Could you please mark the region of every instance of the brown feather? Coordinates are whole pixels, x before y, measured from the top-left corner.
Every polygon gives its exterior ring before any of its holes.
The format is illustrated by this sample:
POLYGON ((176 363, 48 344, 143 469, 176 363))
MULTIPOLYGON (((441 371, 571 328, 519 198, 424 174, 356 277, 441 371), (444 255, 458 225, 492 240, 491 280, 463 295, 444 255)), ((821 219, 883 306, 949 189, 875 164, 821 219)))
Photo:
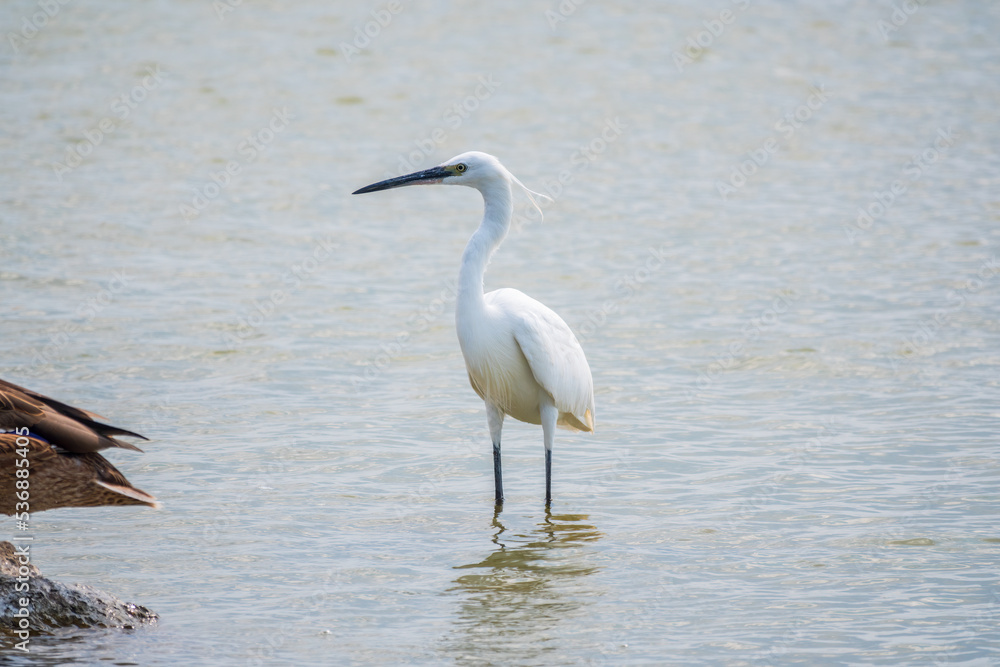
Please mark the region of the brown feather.
POLYGON ((107 505, 136 505, 159 506, 155 498, 132 486, 121 472, 97 452, 77 453, 58 451, 48 443, 34 437, 3 433, 0 437, 0 512, 8 515, 24 511, 35 512, 64 507, 93 507, 107 505), (17 489, 17 481, 27 482, 27 489, 17 489), (28 466, 18 465, 19 459, 28 459, 28 466), (17 475, 18 470, 27 470, 27 477, 17 475), (15 495, 27 491, 25 501, 15 495), (17 505, 26 501, 27 507, 17 505))
POLYGON ((74 407, 0 379, 0 431, 9 431, 0 434, 0 513, 11 514, 27 511, 34 512, 63 507, 90 507, 106 505, 137 505, 160 506, 154 497, 132 486, 120 472, 97 451, 113 447, 142 451, 129 443, 117 440, 114 436, 145 437, 136 433, 97 421, 104 418, 94 413, 74 407))
POLYGON ((118 440, 114 436, 128 436, 146 439, 143 435, 96 421, 103 418, 94 413, 73 407, 4 380, 0 380, 0 430, 12 431, 16 429, 25 428, 68 452, 79 453, 94 452, 113 447, 142 451, 137 446, 118 440))

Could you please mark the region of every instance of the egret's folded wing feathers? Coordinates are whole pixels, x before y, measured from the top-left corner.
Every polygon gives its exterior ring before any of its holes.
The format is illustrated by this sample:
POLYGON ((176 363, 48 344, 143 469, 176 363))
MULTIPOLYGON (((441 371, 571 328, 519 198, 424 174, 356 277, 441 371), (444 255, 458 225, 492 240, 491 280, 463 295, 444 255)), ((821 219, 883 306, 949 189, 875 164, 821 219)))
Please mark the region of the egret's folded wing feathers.
POLYGON ((593 430, 594 415, 593 383, 590 369, 581 346, 569 326, 553 311, 536 300, 519 293, 524 301, 518 305, 514 336, 525 357, 538 384, 550 394, 560 412, 574 415, 575 420, 560 420, 560 425, 577 430, 593 430))

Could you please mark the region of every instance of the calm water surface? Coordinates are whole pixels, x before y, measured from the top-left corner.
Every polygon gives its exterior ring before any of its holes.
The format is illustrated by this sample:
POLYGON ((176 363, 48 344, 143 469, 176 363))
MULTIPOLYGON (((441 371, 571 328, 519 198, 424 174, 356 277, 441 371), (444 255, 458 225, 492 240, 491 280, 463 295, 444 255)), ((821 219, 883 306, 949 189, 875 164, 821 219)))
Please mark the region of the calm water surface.
POLYGON ((938 2, 895 16, 892 3, 720 2, 604 4, 505 2, 491 5, 331 3, 68 3, 34 32, 38 4, 9 1, 0 11, 5 40, 0 55, 0 346, 3 377, 92 409, 151 437, 144 454, 110 453, 132 482, 162 499, 164 509, 55 510, 33 517, 33 560, 48 576, 97 587, 158 611, 160 624, 136 631, 80 630, 33 640, 28 656, 5 653, 11 664, 296 665, 996 664, 1000 659, 1000 451, 1000 162, 1000 6, 977 2, 938 2), (544 509, 541 430, 511 421, 505 430, 506 507, 493 514, 490 449, 482 405, 469 387, 453 327, 453 290, 460 252, 482 213, 478 193, 458 188, 419 188, 352 198, 348 192, 381 178, 426 167, 471 148, 496 153, 527 185, 555 196, 541 223, 520 199, 514 229, 490 267, 486 287, 515 286, 555 308, 579 334, 594 372, 599 430, 592 436, 559 433, 555 452, 555 503, 544 509))

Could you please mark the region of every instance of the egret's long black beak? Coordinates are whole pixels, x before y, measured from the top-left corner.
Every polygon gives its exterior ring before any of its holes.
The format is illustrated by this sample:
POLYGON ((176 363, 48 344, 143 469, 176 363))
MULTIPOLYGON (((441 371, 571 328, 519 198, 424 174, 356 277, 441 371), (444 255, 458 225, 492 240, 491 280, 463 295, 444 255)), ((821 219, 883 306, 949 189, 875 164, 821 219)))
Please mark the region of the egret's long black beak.
POLYGON ((437 166, 432 168, 379 182, 362 188, 352 193, 356 195, 390 189, 403 186, 412 185, 438 183, 446 177, 453 175, 453 172, 441 166, 437 166))

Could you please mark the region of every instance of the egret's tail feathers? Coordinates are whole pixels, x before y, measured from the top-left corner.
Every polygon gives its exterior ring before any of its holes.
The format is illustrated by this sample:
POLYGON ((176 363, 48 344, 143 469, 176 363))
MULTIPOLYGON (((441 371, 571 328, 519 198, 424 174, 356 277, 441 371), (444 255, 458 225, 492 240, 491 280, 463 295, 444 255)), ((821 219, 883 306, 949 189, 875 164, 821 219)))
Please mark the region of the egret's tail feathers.
POLYGON ((571 413, 560 413, 557 422, 557 426, 561 427, 568 430, 575 431, 593 432, 595 427, 594 420, 592 412, 588 409, 585 413, 583 421, 571 413))

